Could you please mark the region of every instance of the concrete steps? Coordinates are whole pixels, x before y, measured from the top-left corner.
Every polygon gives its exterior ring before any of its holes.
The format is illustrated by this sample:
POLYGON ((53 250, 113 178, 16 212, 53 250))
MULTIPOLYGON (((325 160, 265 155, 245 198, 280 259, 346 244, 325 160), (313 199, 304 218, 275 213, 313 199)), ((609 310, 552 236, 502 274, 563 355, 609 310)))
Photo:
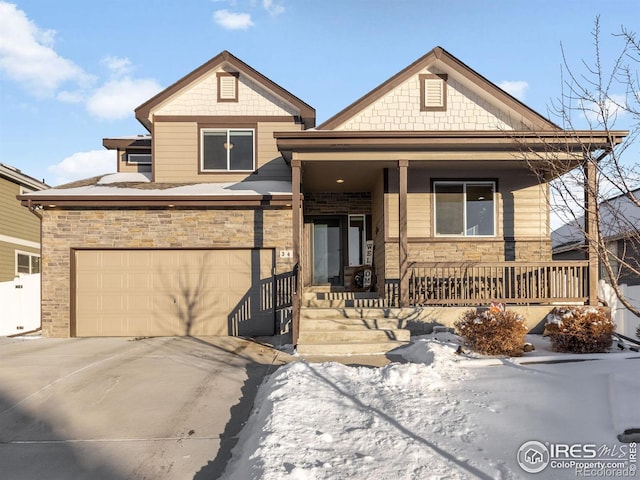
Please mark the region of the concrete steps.
POLYGON ((304 292, 302 299, 302 306, 318 308, 339 308, 362 307, 385 307, 385 301, 379 297, 377 293, 373 292, 304 292))
POLYGON ((393 313, 401 313, 401 309, 391 309, 384 306, 384 300, 374 293, 356 292, 345 292, 307 291, 303 295, 297 351, 301 354, 316 355, 339 355, 380 354, 406 344, 410 339, 410 332, 401 328, 403 321, 393 313))

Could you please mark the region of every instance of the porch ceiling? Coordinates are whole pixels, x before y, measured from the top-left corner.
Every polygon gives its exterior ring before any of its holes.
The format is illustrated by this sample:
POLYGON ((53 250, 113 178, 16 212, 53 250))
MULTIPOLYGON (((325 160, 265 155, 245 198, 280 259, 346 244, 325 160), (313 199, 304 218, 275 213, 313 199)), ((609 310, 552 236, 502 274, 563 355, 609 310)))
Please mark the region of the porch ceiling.
MULTIPOLYGON (((365 192, 372 191, 376 182, 381 180, 384 168, 397 169, 398 161, 367 161, 363 160, 353 161, 344 160, 324 161, 302 161, 303 172, 302 176, 303 192, 365 192)), ((478 163, 473 161, 449 161, 445 160, 435 161, 424 161, 416 160, 409 163, 409 176, 411 176, 411 171, 419 169, 433 172, 437 176, 442 176, 444 171, 456 177, 462 177, 469 171, 478 170, 478 163)), ((502 172, 509 171, 530 173, 529 169, 522 161, 516 160, 509 161, 503 160, 490 160, 482 162, 482 170, 490 175, 494 171, 496 177, 502 172)))
POLYGON ((376 180, 382 178, 383 169, 396 167, 398 162, 372 162, 325 161, 321 162, 304 162, 303 167, 302 181, 303 187, 303 192, 367 192, 373 190, 376 180))

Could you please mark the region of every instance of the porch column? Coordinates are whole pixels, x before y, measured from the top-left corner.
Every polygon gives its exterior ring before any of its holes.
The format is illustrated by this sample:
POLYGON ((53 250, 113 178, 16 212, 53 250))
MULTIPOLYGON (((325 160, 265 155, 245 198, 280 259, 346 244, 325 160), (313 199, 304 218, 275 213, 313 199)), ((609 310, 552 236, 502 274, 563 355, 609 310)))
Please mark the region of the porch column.
POLYGON ((399 268, 400 283, 399 300, 399 307, 408 307, 410 302, 409 295, 408 255, 407 211, 407 182, 408 160, 398 160, 399 176, 399 268))
POLYGON ((302 212, 301 193, 301 183, 302 179, 301 164, 301 160, 292 159, 291 163, 292 173, 292 222, 293 244, 293 261, 295 266, 297 266, 297 274, 294 285, 295 291, 292 300, 292 341, 293 345, 297 345, 299 333, 300 310, 301 306, 302 288, 301 245, 302 245, 301 238, 301 216, 302 212))
POLYGON ((588 266, 588 304, 594 306, 598 305, 598 291, 599 261, 598 248, 599 243, 598 234, 597 189, 598 189, 597 176, 597 167, 594 159, 590 158, 586 158, 583 166, 585 178, 584 182, 585 241, 588 266))

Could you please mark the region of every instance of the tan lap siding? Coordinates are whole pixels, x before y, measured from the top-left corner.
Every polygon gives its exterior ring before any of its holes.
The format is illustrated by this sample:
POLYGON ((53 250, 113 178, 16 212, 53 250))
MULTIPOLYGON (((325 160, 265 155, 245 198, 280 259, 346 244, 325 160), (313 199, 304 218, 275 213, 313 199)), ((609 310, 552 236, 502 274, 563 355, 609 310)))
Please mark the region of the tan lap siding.
POLYGON ((1 208, 0 217, 0 234, 21 239, 39 243, 40 241, 40 234, 39 221, 37 217, 28 211, 15 197, 20 194, 20 186, 3 178, 0 178, 0 204, 1 208))
MULTIPOLYGON (((155 181, 160 182, 236 182, 244 180, 275 180, 290 181, 291 177, 290 170, 278 152, 273 134, 274 131, 292 130, 300 130, 301 126, 291 122, 260 122, 255 125, 256 135, 256 173, 234 173, 230 172, 214 173, 209 172, 203 173, 199 171, 200 161, 199 145, 200 139, 199 124, 195 122, 155 122, 154 127, 154 167, 155 181)), ((211 117, 211 124, 215 124, 215 117, 211 117)), ((243 125, 251 123, 249 118, 243 125)), ((226 128, 223 124, 219 128, 226 128)), ((227 127, 233 128, 234 124, 227 127)))
POLYGON ((257 143, 257 152, 256 152, 258 168, 257 175, 254 176, 256 180, 268 180, 291 181, 291 171, 282 158, 276 144, 273 133, 277 131, 296 131, 301 129, 301 125, 290 122, 259 122, 257 128, 258 132, 257 143))
POLYGON ((154 154, 154 177, 156 182, 193 182, 198 181, 198 133, 197 122, 155 122, 154 127, 154 138, 153 142, 154 154))

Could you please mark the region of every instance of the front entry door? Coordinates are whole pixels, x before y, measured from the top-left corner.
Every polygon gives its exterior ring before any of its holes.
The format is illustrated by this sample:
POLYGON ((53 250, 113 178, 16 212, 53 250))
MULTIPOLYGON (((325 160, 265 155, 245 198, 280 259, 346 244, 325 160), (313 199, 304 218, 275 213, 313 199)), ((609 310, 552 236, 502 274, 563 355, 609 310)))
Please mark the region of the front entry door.
POLYGON ((342 246, 341 223, 339 218, 325 218, 323 219, 314 219, 313 224, 313 285, 342 285, 342 246))

